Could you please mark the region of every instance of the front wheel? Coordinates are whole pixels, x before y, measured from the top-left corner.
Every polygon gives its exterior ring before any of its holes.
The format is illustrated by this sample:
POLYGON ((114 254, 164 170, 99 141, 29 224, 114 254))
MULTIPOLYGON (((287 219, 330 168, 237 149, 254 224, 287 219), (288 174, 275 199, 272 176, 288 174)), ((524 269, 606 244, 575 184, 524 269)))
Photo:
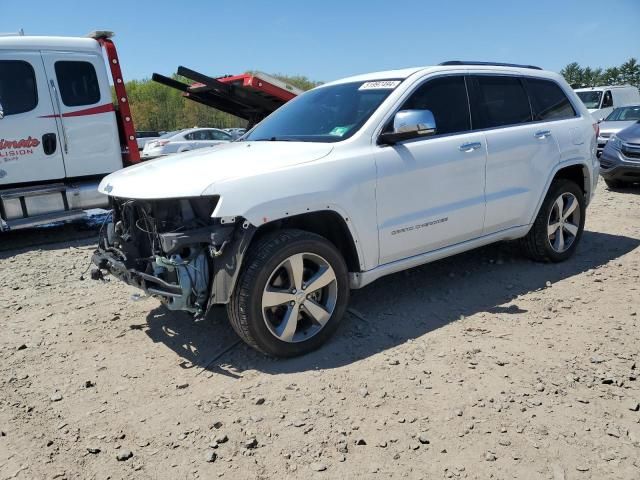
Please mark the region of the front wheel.
POLYGON ((574 252, 581 238, 584 227, 586 208, 583 192, 576 183, 566 179, 559 179, 553 181, 530 231, 521 241, 524 253, 534 260, 558 262, 568 259, 574 252))
POLYGON ((332 243, 318 235, 300 230, 282 230, 259 239, 249 250, 233 294, 227 308, 231 325, 244 341, 261 352, 278 357, 290 357, 305 354, 319 347, 333 334, 344 314, 349 299, 348 275, 345 261, 332 243))

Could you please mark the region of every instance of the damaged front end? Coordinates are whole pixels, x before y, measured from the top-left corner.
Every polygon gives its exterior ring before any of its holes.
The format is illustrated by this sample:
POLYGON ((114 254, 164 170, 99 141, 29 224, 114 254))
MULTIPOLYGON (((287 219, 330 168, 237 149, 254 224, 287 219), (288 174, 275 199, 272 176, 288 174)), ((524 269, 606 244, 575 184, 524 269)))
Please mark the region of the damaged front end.
POLYGON ((111 221, 100 230, 98 249, 94 252, 92 261, 102 271, 108 272, 126 283, 141 289, 149 295, 158 297, 169 309, 187 311, 198 317, 202 317, 213 303, 228 303, 244 254, 256 228, 241 218, 218 219, 210 217, 218 201, 218 196, 190 198, 153 200, 111 198, 112 214, 111 221))

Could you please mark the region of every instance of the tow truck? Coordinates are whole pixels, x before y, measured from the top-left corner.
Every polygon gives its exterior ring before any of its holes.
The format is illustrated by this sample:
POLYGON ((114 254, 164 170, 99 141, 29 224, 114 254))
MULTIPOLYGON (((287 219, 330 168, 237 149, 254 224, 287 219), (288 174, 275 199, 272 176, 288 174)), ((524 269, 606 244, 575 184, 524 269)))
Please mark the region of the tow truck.
MULTIPOLYGON (((0 232, 26 228, 84 217, 87 209, 108 208, 108 197, 98 192, 98 185, 103 177, 119 169, 141 162, 136 139, 135 127, 112 31, 96 31, 84 37, 25 36, 22 31, 16 34, 0 34, 0 232), (111 84, 115 93, 115 105, 112 98, 111 84)), ((153 74, 153 79, 167 86, 179 89, 185 98, 207 105, 246 120, 250 127, 299 94, 300 89, 262 73, 249 73, 215 78, 181 66, 176 73, 194 82, 189 84, 158 74, 153 74)))

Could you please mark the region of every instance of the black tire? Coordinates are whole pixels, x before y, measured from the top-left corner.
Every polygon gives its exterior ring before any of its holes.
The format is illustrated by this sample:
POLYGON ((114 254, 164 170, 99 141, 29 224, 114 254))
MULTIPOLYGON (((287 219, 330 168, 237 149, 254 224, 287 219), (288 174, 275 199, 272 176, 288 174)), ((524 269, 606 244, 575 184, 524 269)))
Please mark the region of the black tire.
POLYGON ((343 257, 333 244, 321 236, 309 232, 291 229, 278 231, 260 238, 249 248, 227 310, 231 325, 238 335, 250 346, 263 353, 276 357, 291 357, 305 354, 318 348, 334 333, 345 312, 349 299, 348 271, 343 257), (330 318, 318 332, 311 338, 293 343, 285 342, 271 333, 263 316, 262 305, 262 297, 264 289, 271 276, 278 266, 288 258, 299 253, 310 253, 322 257, 332 268, 336 276, 337 298, 330 318))
POLYGON ((615 179, 604 179, 605 183, 610 190, 613 190, 621 188, 626 185, 625 184, 625 183, 619 180, 615 179))
POLYGON ((584 194, 580 188, 575 182, 565 179, 558 179, 553 181, 549 189, 538 214, 528 234, 519 241, 524 254, 533 260, 540 262, 560 262, 565 260, 572 256, 580 240, 583 233, 586 212, 584 194), (577 233, 568 249, 562 252, 558 252, 552 248, 548 232, 548 224, 552 209, 556 200, 564 193, 571 193, 577 200, 580 213, 580 219, 577 233))

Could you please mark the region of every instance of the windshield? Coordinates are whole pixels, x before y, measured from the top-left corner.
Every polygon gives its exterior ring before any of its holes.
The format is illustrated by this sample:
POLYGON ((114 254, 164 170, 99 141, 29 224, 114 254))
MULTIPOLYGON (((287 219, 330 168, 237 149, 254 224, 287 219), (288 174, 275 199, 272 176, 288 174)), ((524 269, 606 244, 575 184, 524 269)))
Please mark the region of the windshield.
POLYGON ((629 121, 640 120, 640 104, 635 106, 631 106, 621 107, 614 109, 612 113, 604 121, 629 121))
POLYGON ((579 97, 588 109, 598 109, 600 105, 600 101, 602 96, 602 91, 584 91, 582 92, 576 92, 579 97))
POLYGON ((255 127, 249 134, 242 138, 243 141, 301 141, 329 143, 343 140, 353 135, 369 118, 380 105, 399 84, 401 80, 379 80, 381 81, 356 82, 317 88, 308 92, 285 104, 255 127))

